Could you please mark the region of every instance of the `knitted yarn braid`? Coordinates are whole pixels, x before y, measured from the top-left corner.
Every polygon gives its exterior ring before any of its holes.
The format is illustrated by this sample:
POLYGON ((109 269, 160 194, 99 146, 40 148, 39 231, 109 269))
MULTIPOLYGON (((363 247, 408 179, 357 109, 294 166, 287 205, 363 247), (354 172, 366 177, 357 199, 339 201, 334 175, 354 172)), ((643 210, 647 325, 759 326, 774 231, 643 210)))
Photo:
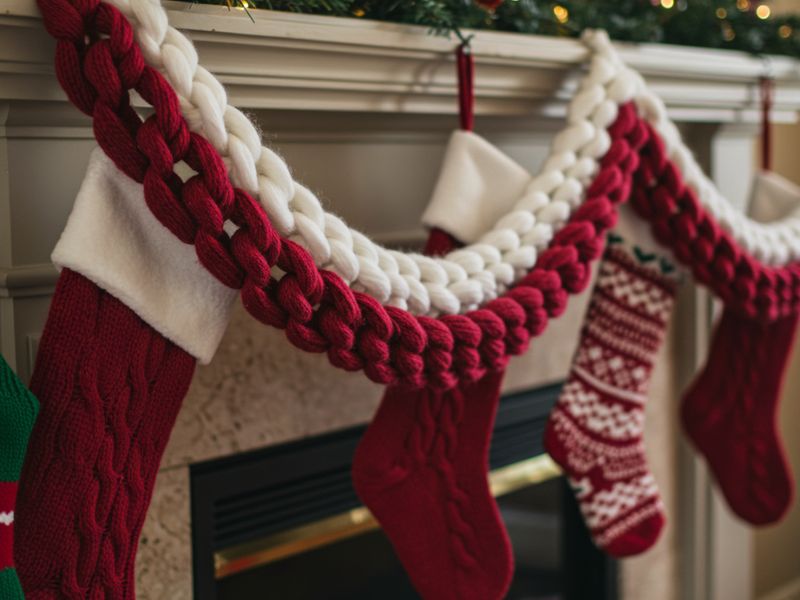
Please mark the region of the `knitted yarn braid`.
POLYGON ((193 131, 204 134, 230 165, 232 179, 257 198, 282 236, 300 240, 313 256, 317 265, 337 271, 350 285, 373 296, 384 304, 405 308, 416 314, 452 314, 466 311, 492 299, 523 276, 581 200, 586 186, 598 169, 598 160, 610 146, 606 128, 613 122, 619 105, 634 100, 645 118, 665 142, 669 155, 710 214, 732 235, 738 244, 766 264, 782 266, 800 257, 800 213, 766 224, 752 221, 731 206, 702 172, 659 99, 637 72, 626 66, 603 31, 586 30, 581 37, 591 51, 591 62, 567 108, 567 127, 555 137, 548 158, 511 210, 474 244, 433 262, 421 256, 385 250, 324 209, 312 192, 293 180, 289 168, 275 152, 262 144, 259 130, 240 110, 228 104, 224 86, 200 62, 193 44, 182 33, 169 25, 168 15, 160 0, 104 0, 120 9, 131 22, 147 63, 162 72, 179 95, 182 109, 193 131))
POLYGON ((728 307, 745 316, 765 321, 771 321, 797 313, 800 306, 800 263, 793 263, 781 268, 765 265, 743 250, 726 230, 703 208, 694 191, 685 185, 675 164, 667 158, 664 143, 648 125, 647 141, 640 150, 640 166, 636 174, 632 202, 637 212, 651 224, 654 235, 659 242, 672 250, 680 262, 690 268, 696 280, 708 286, 728 307))
MULTIPOLYGON (((327 352, 332 364, 348 370, 363 369, 374 381, 447 389, 458 380, 475 381, 488 370, 500 368, 508 355, 524 351, 530 336, 542 331, 548 318, 561 314, 568 294, 583 290, 588 280, 588 265, 602 249, 602 235, 615 219, 614 205, 627 199, 632 186, 631 174, 639 167, 639 148, 655 135, 630 104, 623 107, 609 132, 612 142, 583 205, 556 236, 530 273, 503 297, 465 315, 431 319, 380 306, 374 299, 349 289, 335 273, 317 269, 306 250, 278 236, 256 202, 247 194, 229 184, 221 158, 202 137, 189 132, 172 89, 158 73, 144 64, 127 20, 111 6, 94 1, 74 5, 64 0, 40 0, 47 29, 58 39, 56 63, 59 79, 75 105, 94 117, 96 138, 122 171, 144 184, 146 200, 154 213, 179 239, 195 245, 201 263, 224 284, 241 289, 245 307, 260 321, 285 329, 290 341, 305 351, 327 352), (155 114, 142 124, 129 105, 128 89, 136 89, 155 109, 155 114), (182 159, 198 173, 184 184, 171 169, 182 159), (222 228, 228 219, 240 227, 230 238, 222 228), (286 273, 279 281, 270 275, 273 264, 286 273), (484 338, 497 340, 500 344, 484 344, 484 338)), ((730 290, 745 290, 738 301, 744 311, 769 319, 781 311, 796 310, 800 289, 786 285, 796 268, 769 269, 730 242, 735 263, 750 273, 730 268, 725 253, 691 256, 679 251, 679 258, 690 261, 718 256, 721 262, 706 282, 725 299, 732 299, 730 290)), ((680 217, 682 223, 715 224, 696 201, 680 217)), ((692 194, 681 184, 671 189, 692 198, 692 194)), ((673 182, 681 182, 677 170, 672 168, 673 182)))
MULTIPOLYGON (((596 173, 599 160, 611 143, 606 129, 616 118, 617 106, 632 99, 634 76, 615 67, 607 56, 596 54, 580 88, 568 105, 568 127, 554 138, 550 155, 536 176, 530 177, 510 211, 474 243, 434 260, 416 253, 404 253, 383 248, 358 231, 349 228, 338 216, 324 210, 319 198, 292 177, 289 167, 272 149, 262 145, 260 130, 239 110, 227 104, 226 88, 199 64, 194 46, 182 33, 169 26, 166 12, 159 0, 113 0, 109 3, 118 8, 131 22, 146 62, 164 75, 179 96, 181 108, 191 129, 207 138, 230 166, 230 178, 260 202, 276 230, 284 237, 300 241, 320 267, 336 271, 351 287, 367 293, 382 303, 429 316, 463 313, 496 297, 526 274, 583 197, 584 190, 596 173)), ((459 69, 468 74, 471 55, 461 55, 459 69)), ((466 126, 470 123, 469 111, 463 110, 466 126)), ((471 106, 467 96, 463 97, 466 107, 471 106)))
POLYGON ((20 578, 28 600, 103 598, 109 600, 134 600, 134 557, 163 450, 194 371, 195 359, 160 335, 121 302, 80 275, 67 269, 61 273, 41 340, 31 386, 42 405, 20 479, 15 556, 20 578))
POLYGON ((280 239, 253 198, 229 184, 222 161, 204 138, 189 132, 181 116, 174 92, 157 72, 144 65, 126 19, 111 6, 97 2, 74 4, 60 0, 42 0, 41 6, 47 28, 58 40, 56 62, 58 77, 74 104, 94 118, 96 138, 109 156, 129 176, 144 183, 145 198, 154 214, 181 240, 195 245, 201 263, 224 284, 241 289, 245 307, 261 321, 285 329, 291 342, 306 351, 327 352, 333 365, 350 370, 364 369, 371 379, 384 383, 402 382, 415 388, 427 384, 439 389, 452 387, 457 380, 475 381, 487 371, 503 365, 508 354, 523 351, 532 332, 541 332, 548 318, 562 313, 568 293, 583 290, 589 278, 588 263, 601 253, 603 232, 614 222, 612 204, 625 198, 636 163, 636 150, 644 141, 642 126, 636 122, 632 107, 622 112, 611 132, 612 146, 583 206, 553 239, 552 247, 541 255, 536 268, 508 295, 464 316, 416 318, 402 310, 381 307, 372 297, 351 291, 336 274, 317 269, 307 252, 293 242, 280 239), (141 123, 129 104, 127 89, 136 89, 155 109, 155 114, 141 123), (171 169, 181 159, 198 173, 184 184, 171 169), (230 238, 222 228, 228 219, 240 227, 230 238), (276 264, 286 275, 276 281, 269 271, 276 264))

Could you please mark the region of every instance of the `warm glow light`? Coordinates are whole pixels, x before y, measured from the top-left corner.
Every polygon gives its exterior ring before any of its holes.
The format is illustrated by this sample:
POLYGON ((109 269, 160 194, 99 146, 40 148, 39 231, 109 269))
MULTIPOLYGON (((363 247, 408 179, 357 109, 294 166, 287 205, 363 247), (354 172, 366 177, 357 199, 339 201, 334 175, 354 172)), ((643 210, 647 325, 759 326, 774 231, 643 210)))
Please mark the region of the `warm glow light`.
POLYGON ((770 7, 764 4, 760 4, 756 9, 756 14, 760 19, 765 20, 769 18, 771 14, 771 10, 770 7))
POLYGON ((353 11, 353 15, 358 18, 364 17, 365 13, 364 9, 360 8, 358 8, 353 11))
POLYGON ((737 8, 741 11, 745 11, 749 9, 750 8, 750 4, 749 0, 737 0, 737 4, 736 2, 737 8))
POLYGON ((727 10, 721 7, 716 10, 716 16, 720 19, 725 19, 727 16, 727 10))
POLYGON ((728 23, 723 29, 723 36, 724 40, 729 42, 735 39, 736 35, 732 27, 728 23))
POLYGON ((661 6, 666 9, 671 9, 674 5, 675 4, 674 0, 660 0, 661 6))
POLYGON ((784 24, 778 30, 779 36, 785 39, 790 38, 793 32, 793 28, 788 24, 784 24))
POLYGON ((566 23, 569 19, 569 12, 564 6, 558 5, 553 6, 553 12, 557 20, 561 23, 566 23))

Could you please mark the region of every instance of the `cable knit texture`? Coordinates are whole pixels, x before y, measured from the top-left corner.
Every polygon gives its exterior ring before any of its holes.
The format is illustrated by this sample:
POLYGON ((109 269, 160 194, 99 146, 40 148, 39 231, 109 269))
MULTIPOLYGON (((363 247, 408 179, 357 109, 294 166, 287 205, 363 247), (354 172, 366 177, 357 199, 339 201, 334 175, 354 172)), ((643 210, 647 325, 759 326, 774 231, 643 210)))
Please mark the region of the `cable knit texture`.
MULTIPOLYGON (((499 398, 502 372, 487 375, 477 383, 458 386, 451 390, 405 390, 398 386, 388 388, 375 417, 369 426, 355 453, 352 468, 353 481, 360 498, 380 522, 412 582, 422 597, 441 600, 495 600, 504 597, 513 576, 513 557, 510 543, 487 481, 489 445, 499 398)), ((433 229, 427 241, 426 254, 438 255, 458 246, 459 242, 444 230, 433 229)))
POLYGON ((353 463, 353 482, 360 497, 380 522, 412 582, 422 598, 440 600, 498 600, 505 596, 513 573, 513 554, 497 506, 490 492, 487 479, 489 443, 499 396, 502 373, 490 373, 477 383, 465 384, 448 391, 424 390, 408 391, 396 386, 387 389, 378 411, 357 449, 353 463))
POLYGON ((20 475, 29 439, 39 408, 38 400, 17 377, 0 355, 0 597, 4 600, 23 600, 23 594, 13 561, 13 550, 16 500, 20 475))
POLYGON ((751 524, 766 525, 780 520, 791 505, 793 494, 793 481, 777 425, 778 405, 786 364, 794 341, 798 317, 794 315, 769 323, 743 322, 727 308, 714 334, 711 359, 684 396, 681 413, 684 429, 697 449, 705 458, 729 505, 736 514, 751 524))
POLYGON ((41 341, 31 387, 43 406, 33 432, 20 483, 15 556, 27 600, 103 598, 134 600, 134 556, 162 454, 196 364, 193 358, 153 330, 122 303, 80 275, 66 269, 61 273, 41 341))

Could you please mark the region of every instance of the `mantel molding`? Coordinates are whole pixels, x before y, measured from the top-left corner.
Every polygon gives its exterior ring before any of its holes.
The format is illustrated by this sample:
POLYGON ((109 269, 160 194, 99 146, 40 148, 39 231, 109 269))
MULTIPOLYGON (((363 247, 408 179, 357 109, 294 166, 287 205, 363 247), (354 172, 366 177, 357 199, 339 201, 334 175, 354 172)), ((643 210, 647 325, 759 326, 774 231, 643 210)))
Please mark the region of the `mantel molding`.
MULTIPOLYGON (((232 102, 243 109, 276 109, 434 114, 451 114, 456 111, 454 70, 452 63, 453 40, 430 35, 424 28, 355 19, 325 17, 260 10, 250 10, 254 22, 240 9, 167 1, 172 24, 186 32, 196 43, 203 63, 227 85, 232 102)), ((619 44, 623 58, 642 73, 667 104, 674 120, 726 123, 753 123, 758 121, 758 77, 768 72, 778 81, 774 119, 792 123, 800 106, 800 62, 784 57, 755 58, 739 52, 646 44, 619 44)), ((584 46, 574 39, 477 31, 473 44, 477 64, 476 110, 479 115, 560 117, 575 85, 578 68, 587 55, 584 46)), ((52 72, 53 43, 43 31, 34 0, 0 0, 0 99, 65 101, 52 72)))

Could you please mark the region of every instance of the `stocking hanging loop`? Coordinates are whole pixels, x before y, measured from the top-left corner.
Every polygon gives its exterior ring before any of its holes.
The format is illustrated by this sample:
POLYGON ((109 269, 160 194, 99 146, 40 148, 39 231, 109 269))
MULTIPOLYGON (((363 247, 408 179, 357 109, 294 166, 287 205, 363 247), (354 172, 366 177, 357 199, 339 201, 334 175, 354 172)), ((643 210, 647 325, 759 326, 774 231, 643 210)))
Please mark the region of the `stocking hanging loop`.
POLYGON ((474 123, 474 61, 471 49, 470 43, 472 35, 465 37, 456 29, 456 34, 461 41, 456 50, 456 59, 458 82, 460 128, 465 131, 472 131, 474 123))
POLYGON ((773 78, 766 74, 760 78, 760 100, 762 117, 761 122, 761 168, 765 171, 770 171, 772 167, 772 160, 771 151, 772 141, 771 112, 774 100, 774 87, 775 83, 773 78))

